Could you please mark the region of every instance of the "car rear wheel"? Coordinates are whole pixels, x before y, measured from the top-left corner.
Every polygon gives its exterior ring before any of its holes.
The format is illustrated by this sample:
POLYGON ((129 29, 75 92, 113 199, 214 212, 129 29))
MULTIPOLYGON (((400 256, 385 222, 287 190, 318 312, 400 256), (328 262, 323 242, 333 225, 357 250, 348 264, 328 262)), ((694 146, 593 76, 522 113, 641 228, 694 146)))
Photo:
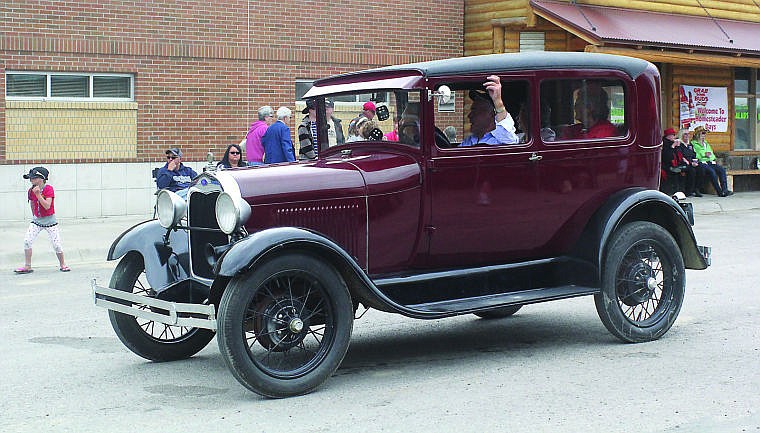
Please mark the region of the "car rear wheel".
POLYGON ((308 393, 323 383, 336 371, 347 351, 353 324, 353 307, 347 287, 341 276, 332 266, 309 255, 293 253, 275 257, 257 266, 251 271, 232 280, 222 297, 219 310, 218 343, 226 363, 238 381, 247 388, 261 395, 274 398, 288 397, 308 393))
POLYGON ((487 319, 496 319, 508 317, 514 315, 517 311, 521 309, 522 305, 518 305, 512 306, 498 308, 490 310, 476 312, 475 315, 482 318, 487 319))
MULTIPOLYGON (((185 359, 190 357, 204 348, 214 336, 214 332, 208 329, 173 326, 144 319, 117 312, 110 310, 109 315, 112 326, 116 334, 125 346, 138 355, 149 360, 158 362, 185 359)), ((119 290, 145 296, 151 296, 152 290, 145 277, 143 259, 139 254, 131 253, 124 257, 119 263, 113 273, 109 286, 119 290)), ((150 308, 143 305, 144 310, 150 308)))
POLYGON ((644 342, 658 339, 668 331, 678 316, 683 301, 685 286, 685 267, 679 247, 669 232, 658 225, 647 222, 634 222, 624 226, 615 232, 611 237, 602 268, 602 291, 595 296, 596 309, 604 325, 613 335, 626 342, 644 342))

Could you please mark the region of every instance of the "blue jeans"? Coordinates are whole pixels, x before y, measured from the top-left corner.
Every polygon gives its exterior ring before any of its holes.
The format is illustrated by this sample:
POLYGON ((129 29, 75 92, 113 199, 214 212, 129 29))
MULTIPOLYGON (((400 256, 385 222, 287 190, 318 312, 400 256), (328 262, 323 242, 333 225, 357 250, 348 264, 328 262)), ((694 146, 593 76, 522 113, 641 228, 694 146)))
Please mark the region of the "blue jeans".
POLYGON ((724 168, 716 163, 708 163, 700 162, 699 166, 703 173, 709 177, 711 183, 719 195, 725 194, 727 191, 727 176, 724 168))

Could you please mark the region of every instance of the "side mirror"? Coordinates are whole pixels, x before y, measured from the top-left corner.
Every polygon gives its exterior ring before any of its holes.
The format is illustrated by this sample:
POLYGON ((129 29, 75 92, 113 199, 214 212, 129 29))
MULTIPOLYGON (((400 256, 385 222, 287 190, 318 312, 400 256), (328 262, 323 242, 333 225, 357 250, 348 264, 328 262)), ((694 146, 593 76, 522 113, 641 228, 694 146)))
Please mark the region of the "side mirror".
POLYGON ((433 92, 433 95, 437 97, 439 104, 446 104, 451 101, 452 93, 451 89, 446 85, 441 85, 437 90, 433 92))
POLYGON ((379 121, 383 121, 387 120, 390 116, 388 108, 386 105, 380 105, 376 106, 376 114, 379 120, 379 121))

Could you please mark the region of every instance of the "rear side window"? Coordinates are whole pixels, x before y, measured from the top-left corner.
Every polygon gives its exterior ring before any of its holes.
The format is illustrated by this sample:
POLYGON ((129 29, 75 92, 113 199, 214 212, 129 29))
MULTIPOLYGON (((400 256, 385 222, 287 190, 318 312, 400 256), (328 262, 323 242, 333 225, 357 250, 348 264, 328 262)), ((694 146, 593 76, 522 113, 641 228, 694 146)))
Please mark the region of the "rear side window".
POLYGON ((555 141, 572 140, 593 140, 626 136, 628 131, 626 120, 626 102, 625 87, 622 81, 601 79, 577 79, 573 80, 547 80, 542 82, 540 91, 541 115, 541 127, 551 128, 556 134, 555 141))

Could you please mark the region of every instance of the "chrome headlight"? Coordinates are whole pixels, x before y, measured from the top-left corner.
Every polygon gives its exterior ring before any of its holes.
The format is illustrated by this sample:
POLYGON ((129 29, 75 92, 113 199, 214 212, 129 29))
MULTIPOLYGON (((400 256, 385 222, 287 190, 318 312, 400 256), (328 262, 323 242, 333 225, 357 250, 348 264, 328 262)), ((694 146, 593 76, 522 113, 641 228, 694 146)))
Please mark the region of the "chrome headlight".
POLYGON ((158 192, 156 202, 156 210, 160 225, 165 228, 169 228, 178 224, 185 215, 187 207, 186 201, 175 193, 164 189, 158 192))
POLYGON ((215 214, 218 225, 223 232, 228 235, 234 232, 247 222, 251 214, 251 206, 240 197, 235 197, 228 193, 222 191, 217 198, 215 208, 215 214))

